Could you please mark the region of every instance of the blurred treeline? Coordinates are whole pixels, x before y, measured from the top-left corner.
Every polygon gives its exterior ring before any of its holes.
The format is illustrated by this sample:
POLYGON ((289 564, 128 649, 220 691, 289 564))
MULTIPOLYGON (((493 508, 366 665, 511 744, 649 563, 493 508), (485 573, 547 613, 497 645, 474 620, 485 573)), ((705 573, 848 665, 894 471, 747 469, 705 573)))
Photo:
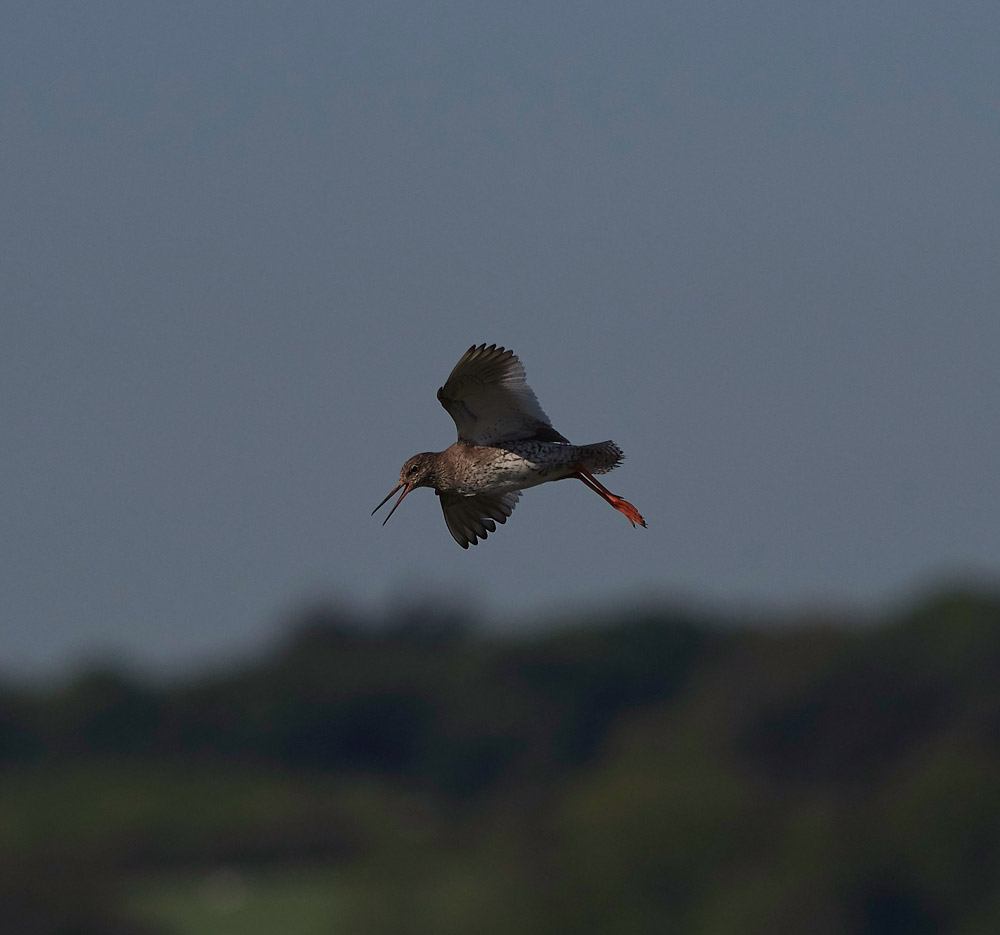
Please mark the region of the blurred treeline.
POLYGON ((875 621, 761 619, 752 625, 664 609, 611 610, 511 638, 471 627, 455 612, 425 607, 388 621, 358 620, 332 605, 303 612, 280 647, 234 670, 160 682, 112 670, 88 672, 57 688, 0 692, 0 930, 21 935, 112 933, 579 933, 829 933, 1000 933, 1000 596, 970 589, 936 593, 875 621))

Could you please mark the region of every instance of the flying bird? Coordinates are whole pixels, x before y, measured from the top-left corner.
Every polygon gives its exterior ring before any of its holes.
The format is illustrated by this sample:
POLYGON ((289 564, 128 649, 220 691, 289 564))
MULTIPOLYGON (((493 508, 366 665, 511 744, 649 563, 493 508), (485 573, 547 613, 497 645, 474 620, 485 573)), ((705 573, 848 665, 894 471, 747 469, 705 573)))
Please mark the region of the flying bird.
POLYGON ((635 525, 647 526, 634 504, 610 492, 593 475, 610 472, 622 462, 624 454, 612 440, 578 447, 554 429, 526 382, 524 367, 513 351, 494 345, 471 346, 459 361, 436 396, 457 425, 458 441, 442 452, 423 452, 408 459, 400 472, 399 483, 372 512, 372 516, 401 488, 402 493, 383 522, 383 526, 409 492, 419 487, 432 487, 440 500, 448 531, 463 549, 484 539, 511 515, 523 489, 571 477, 582 481, 635 525))

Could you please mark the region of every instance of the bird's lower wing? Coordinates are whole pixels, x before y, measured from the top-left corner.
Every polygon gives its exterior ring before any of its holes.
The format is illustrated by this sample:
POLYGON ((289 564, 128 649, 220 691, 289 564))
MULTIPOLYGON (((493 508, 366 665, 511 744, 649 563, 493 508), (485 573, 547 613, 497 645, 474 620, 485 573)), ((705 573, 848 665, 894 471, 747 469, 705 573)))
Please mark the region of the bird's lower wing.
POLYGON ((486 539, 488 532, 495 532, 497 523, 503 524, 512 513, 520 496, 520 492, 515 491, 497 495, 481 494, 462 496, 450 493, 439 494, 444 518, 450 533, 459 545, 464 548, 477 544, 478 539, 486 539))

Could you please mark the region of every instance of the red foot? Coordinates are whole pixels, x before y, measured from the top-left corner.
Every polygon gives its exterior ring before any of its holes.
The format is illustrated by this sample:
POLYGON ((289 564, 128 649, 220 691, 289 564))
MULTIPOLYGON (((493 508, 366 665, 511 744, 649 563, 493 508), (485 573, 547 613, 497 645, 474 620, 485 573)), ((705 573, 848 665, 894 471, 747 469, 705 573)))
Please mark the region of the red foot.
POLYGON ((608 502, 617 510, 626 516, 635 528, 636 523, 646 529, 646 523, 641 515, 635 506, 625 499, 613 494, 608 494, 608 502))
POLYGON ((593 490, 627 518, 634 527, 637 523, 646 529, 646 524, 643 518, 634 505, 623 498, 611 493, 591 474, 578 462, 575 466, 577 472, 573 476, 580 480, 593 490))

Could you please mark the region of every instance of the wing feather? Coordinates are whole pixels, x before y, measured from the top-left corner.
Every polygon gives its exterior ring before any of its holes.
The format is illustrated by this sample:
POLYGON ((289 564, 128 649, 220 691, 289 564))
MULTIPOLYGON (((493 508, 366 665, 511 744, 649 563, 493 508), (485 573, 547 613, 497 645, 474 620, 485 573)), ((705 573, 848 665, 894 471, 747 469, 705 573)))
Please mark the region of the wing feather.
POLYGON ((523 365, 513 352, 502 347, 482 344, 470 348, 456 365, 445 384, 438 390, 437 397, 455 421, 459 442, 471 445, 495 445, 505 441, 528 440, 569 442, 554 429, 526 381, 523 365))
POLYGON ((445 521, 450 533, 460 546, 467 549, 470 544, 475 545, 479 539, 486 539, 489 532, 495 532, 497 523, 504 524, 513 511, 520 496, 520 491, 513 491, 499 495, 483 494, 463 496, 452 493, 438 493, 440 499, 445 521))

